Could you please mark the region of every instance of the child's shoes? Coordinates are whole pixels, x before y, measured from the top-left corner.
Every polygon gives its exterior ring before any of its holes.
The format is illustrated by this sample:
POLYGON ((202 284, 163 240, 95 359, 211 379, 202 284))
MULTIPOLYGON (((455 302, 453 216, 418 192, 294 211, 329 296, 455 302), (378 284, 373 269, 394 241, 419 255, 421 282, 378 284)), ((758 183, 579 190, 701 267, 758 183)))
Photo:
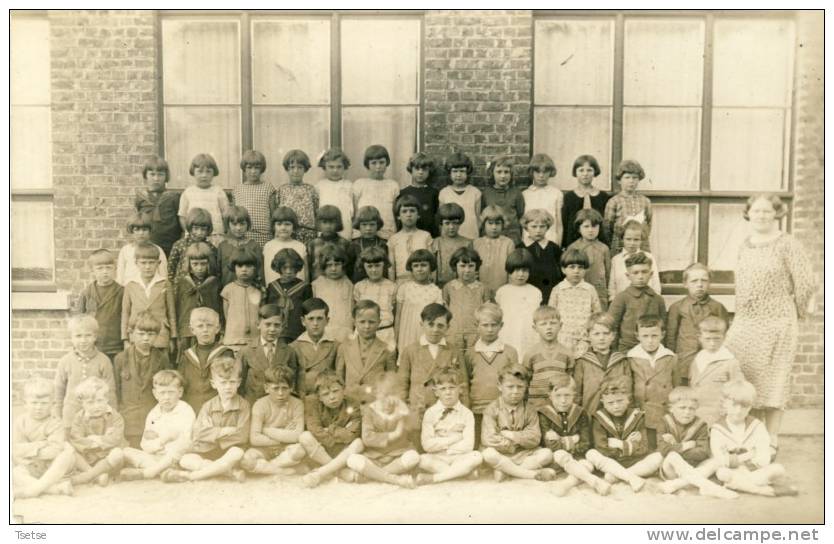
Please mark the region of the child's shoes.
POLYGON ((798 488, 792 483, 790 479, 784 476, 780 476, 772 480, 770 484, 774 492, 774 497, 789 496, 797 496, 799 492, 798 488))
POLYGON ((305 487, 309 488, 313 488, 318 486, 321 482, 321 478, 319 473, 315 469, 302 477, 302 482, 305 487))
POLYGON ((612 485, 606 481, 599 478, 594 484, 594 489, 599 495, 603 496, 607 496, 611 491, 612 485))
POLYGON ((401 475, 396 477, 396 485, 408 489, 412 489, 417 488, 413 478, 409 475, 401 475))
POLYGON ((628 482, 633 492, 638 493, 645 485, 647 480, 637 476, 635 476, 628 481, 628 482))
POLYGON ((137 468, 125 468, 120 471, 119 476, 119 481, 133 481, 140 480, 144 479, 144 474, 142 470, 137 468))
POLYGON ((493 477, 495 481, 499 483, 502 482, 507 478, 506 474, 502 471, 495 469, 493 473, 493 477))
POLYGON ((98 486, 104 487, 110 484, 110 477, 108 473, 105 473, 100 475, 96 478, 96 482, 98 486))
POLYGON ((164 471, 161 475, 161 480, 166 483, 178 483, 190 481, 189 480, 187 473, 183 471, 171 468, 164 471))
POLYGON ((433 475, 426 473, 419 473, 416 478, 416 486, 422 486, 429 485, 434 483, 433 475))
POLYGON ((535 479, 539 481, 553 481, 557 477, 557 473, 554 469, 548 468, 544 468, 537 471, 535 475, 535 479))
POLYGON ((246 474, 244 470, 239 468, 235 468, 230 471, 230 475, 232 479, 239 483, 245 482, 246 478, 246 474))

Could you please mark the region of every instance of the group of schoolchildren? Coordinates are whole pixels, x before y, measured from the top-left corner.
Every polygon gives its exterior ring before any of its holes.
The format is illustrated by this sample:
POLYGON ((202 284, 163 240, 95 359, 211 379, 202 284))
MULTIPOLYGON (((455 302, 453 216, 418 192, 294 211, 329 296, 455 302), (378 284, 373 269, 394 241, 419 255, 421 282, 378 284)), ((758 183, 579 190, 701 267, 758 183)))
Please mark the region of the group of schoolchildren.
POLYGON ((770 496, 796 493, 773 458, 765 425, 749 415, 756 393, 723 343, 729 315, 709 294, 709 270, 697 262, 683 272, 687 296, 666 310, 653 257, 647 252, 652 205, 636 188, 644 173, 637 161, 623 161, 615 173, 623 190, 611 198, 592 186, 601 169, 593 156, 581 155, 572 166, 578 189, 566 195, 548 183, 557 170, 548 155, 534 154, 529 166, 533 184, 523 192, 513 185, 513 160, 502 156, 486 165, 491 184, 482 191, 467 183, 474 166, 467 156, 454 152, 444 163, 451 184, 438 192, 429 182, 436 167, 430 156, 417 152, 408 163, 412 184, 404 188, 384 176, 391 160, 384 146, 368 147, 363 161, 370 177, 351 182, 343 178, 351 163, 341 149, 328 149, 317 162, 326 177, 313 186, 302 181, 311 164, 304 151, 291 150, 282 161, 290 181, 277 189, 263 178, 267 161, 259 151, 247 151, 241 160, 242 182, 228 194, 212 183, 220 171, 211 155, 199 154, 188 169, 196 182, 180 194, 166 190, 169 168, 162 158, 149 159, 142 173, 147 183, 127 224, 132 240, 116 256, 102 248, 89 258, 94 280, 83 292, 69 328, 73 350, 59 361, 54 383, 36 377, 23 386, 24 414, 13 423, 14 495, 69 494, 75 485, 152 478, 178 483, 222 476, 243 482, 248 474, 299 476, 308 488, 334 477, 350 482, 373 480, 410 488, 460 478, 479 478, 486 464, 498 482, 508 477, 551 481, 558 496, 583 483, 604 496, 618 480, 640 492, 648 476, 659 474, 664 494, 693 486, 706 495, 732 499, 740 491, 770 496))

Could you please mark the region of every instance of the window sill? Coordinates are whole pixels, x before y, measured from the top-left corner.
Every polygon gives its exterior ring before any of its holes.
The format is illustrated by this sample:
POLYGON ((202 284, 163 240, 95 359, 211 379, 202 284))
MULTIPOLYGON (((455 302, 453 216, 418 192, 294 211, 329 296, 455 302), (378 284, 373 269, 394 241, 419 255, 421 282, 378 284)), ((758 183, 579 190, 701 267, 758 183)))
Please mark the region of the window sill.
POLYGON ((11 292, 11 306, 13 311, 18 310, 70 310, 70 291, 58 291, 56 292, 11 292))

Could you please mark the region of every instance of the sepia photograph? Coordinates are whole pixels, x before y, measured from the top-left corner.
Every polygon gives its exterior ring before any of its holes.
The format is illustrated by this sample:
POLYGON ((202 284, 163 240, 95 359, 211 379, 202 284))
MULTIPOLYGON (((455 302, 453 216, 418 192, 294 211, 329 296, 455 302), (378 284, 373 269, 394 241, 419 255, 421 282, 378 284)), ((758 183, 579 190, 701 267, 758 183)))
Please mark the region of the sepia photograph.
MULTIPOLYGON (((9 10, 9 182, 10 186, 9 467, 11 524, 356 524, 793 525, 824 524, 824 11, 579 9, 9 10)), ((693 535, 654 540, 696 540, 693 535)))

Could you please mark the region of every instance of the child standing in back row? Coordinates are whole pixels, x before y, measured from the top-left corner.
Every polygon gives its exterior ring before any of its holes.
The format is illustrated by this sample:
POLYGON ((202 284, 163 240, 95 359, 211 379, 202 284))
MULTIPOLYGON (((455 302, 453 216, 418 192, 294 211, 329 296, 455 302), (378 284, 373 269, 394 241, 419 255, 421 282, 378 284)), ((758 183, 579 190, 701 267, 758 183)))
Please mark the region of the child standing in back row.
POLYGON ((487 165, 487 176, 491 181, 491 185, 484 188, 481 205, 482 210, 490 206, 495 206, 501 211, 505 219, 504 234, 516 244, 521 243, 521 228, 519 224, 519 218, 523 216, 525 209, 525 202, 521 192, 518 188, 513 186, 513 171, 514 161, 509 155, 502 155, 497 157, 487 165))
POLYGON ((222 188, 213 184, 213 179, 219 175, 219 169, 215 160, 211 155, 201 153, 194 157, 189 168, 189 173, 197 183, 185 189, 181 195, 178 213, 183 231, 187 230, 186 220, 190 211, 194 208, 200 208, 205 210, 210 214, 212 222, 212 242, 216 247, 221 242, 224 231, 223 216, 227 213, 229 206, 228 198, 222 188))
MULTIPOLYGON (((532 183, 523 193, 526 211, 537 209, 543 210, 552 216, 553 220, 546 231, 545 238, 559 246, 562 244, 563 228, 561 217, 561 213, 563 202, 563 196, 561 191, 548 183, 549 179, 556 175, 556 167, 551 158, 546 154, 536 154, 531 159, 529 166, 532 183)), ((525 235, 522 241, 525 245, 529 244, 529 238, 525 235)))
MULTIPOLYGON (((435 217, 439 205, 438 196, 438 190, 430 185, 435 167, 433 159, 423 152, 418 152, 411 157, 406 169, 411 175, 411 184, 400 191, 400 198, 407 196, 416 198, 419 203, 419 217, 416 228, 427 232, 433 237, 439 235, 435 217)), ((399 215, 395 209, 395 215, 399 215)))
POLYGON ((150 240, 162 248, 166 256, 170 254, 173 244, 182 236, 182 230, 178 217, 180 193, 172 191, 166 191, 166 185, 169 180, 170 172, 167 162, 162 158, 155 156, 148 159, 144 165, 142 175, 145 182, 145 189, 137 191, 134 202, 134 208, 152 225, 150 240))
POLYGON ((349 168, 351 163, 346 154, 339 148, 330 148, 320 158, 317 165, 325 172, 325 178, 320 180, 316 185, 319 196, 319 206, 333 205, 340 211, 342 226, 338 231, 339 236, 347 240, 352 239, 352 231, 350 227, 354 212, 353 185, 350 181, 344 178, 345 171, 349 168))
POLYGON ((474 170, 471 158, 461 153, 454 153, 447 158, 445 167, 452 184, 442 189, 439 194, 439 204, 453 203, 458 205, 464 210, 464 216, 461 220, 460 235, 471 240, 479 237, 478 219, 481 208, 481 191, 468 183, 468 178, 474 170))
POLYGON ((306 245, 317 237, 316 222, 316 211, 319 207, 319 198, 317 189, 309 184, 303 182, 304 175, 311 167, 309 157, 301 150, 296 149, 288 151, 284 158, 282 164, 289 177, 288 183, 280 185, 275 197, 275 204, 272 208, 283 206, 293 209, 297 213, 298 223, 296 231, 297 238, 306 245))
MULTIPOLYGON (((363 163, 369 174, 369 178, 359 178, 353 184, 354 209, 359 210, 363 207, 368 206, 375 207, 381 216, 381 226, 377 235, 386 241, 396 230, 396 226, 393 211, 395 202, 400 192, 399 183, 395 180, 384 178, 391 161, 388 151, 383 145, 371 145, 365 151, 363 163)), ((361 235, 358 229, 354 228, 353 239, 361 235)))
POLYGON ((265 173, 267 166, 265 157, 261 152, 253 150, 247 150, 243 155, 240 162, 240 167, 242 171, 242 183, 236 184, 232 192, 232 198, 235 205, 246 209, 250 218, 249 222, 251 239, 258 244, 259 252, 272 237, 270 217, 272 209, 275 204, 275 190, 271 183, 263 181, 261 176, 265 173))
POLYGON ((650 251, 648 238, 651 231, 652 219, 651 201, 645 196, 637 193, 638 184, 646 176, 642 166, 635 160, 623 160, 618 167, 615 176, 621 186, 621 192, 612 197, 606 204, 604 216, 604 229, 606 237, 610 242, 611 254, 615 255, 620 252, 623 246, 622 238, 624 231, 623 227, 630 220, 635 220, 646 226, 646 236, 641 247, 642 251, 650 251))

